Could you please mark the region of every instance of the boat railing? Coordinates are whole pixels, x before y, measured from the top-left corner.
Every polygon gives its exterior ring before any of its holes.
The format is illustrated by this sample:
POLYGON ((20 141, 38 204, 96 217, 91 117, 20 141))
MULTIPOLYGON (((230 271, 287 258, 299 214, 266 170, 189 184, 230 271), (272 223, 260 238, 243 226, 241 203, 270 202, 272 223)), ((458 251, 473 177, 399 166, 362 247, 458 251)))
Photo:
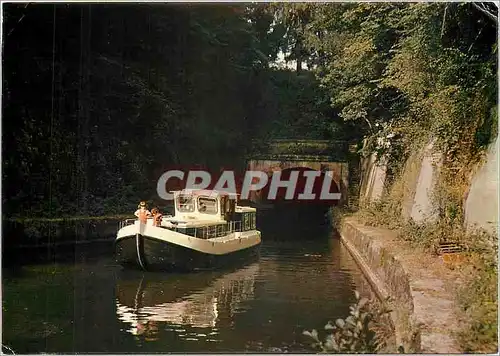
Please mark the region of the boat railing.
POLYGON ((231 233, 234 232, 241 232, 242 230, 242 222, 240 221, 231 221, 229 224, 230 229, 231 233))
POLYGON ((187 228, 185 227, 177 227, 173 229, 174 231, 195 237, 205 239, 209 239, 218 237, 222 237, 235 232, 242 232, 242 226, 241 221, 232 221, 225 224, 221 224, 209 226, 187 228))
MULTIPOLYGON (((241 221, 231 221, 224 224, 219 224, 210 226, 194 227, 176 227, 171 230, 184 234, 199 238, 208 239, 219 237, 222 237, 235 232, 239 232, 243 231, 243 226, 241 221)), ((138 219, 127 219, 119 222, 119 229, 122 229, 124 227, 135 224, 138 219)))
POLYGON ((119 229, 121 229, 126 226, 131 225, 133 225, 137 219, 133 218, 129 219, 128 219, 121 221, 120 221, 119 225, 119 229))

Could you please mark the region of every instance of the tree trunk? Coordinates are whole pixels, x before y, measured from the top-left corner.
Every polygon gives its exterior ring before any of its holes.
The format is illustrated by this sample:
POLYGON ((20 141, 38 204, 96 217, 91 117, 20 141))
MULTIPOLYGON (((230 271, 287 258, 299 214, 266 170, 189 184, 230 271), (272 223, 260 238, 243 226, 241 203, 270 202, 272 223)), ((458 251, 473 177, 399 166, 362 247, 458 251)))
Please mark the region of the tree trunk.
POLYGON ((294 50, 295 54, 296 66, 296 73, 299 74, 301 73, 302 69, 302 60, 303 62, 302 53, 302 45, 301 41, 297 39, 294 50))

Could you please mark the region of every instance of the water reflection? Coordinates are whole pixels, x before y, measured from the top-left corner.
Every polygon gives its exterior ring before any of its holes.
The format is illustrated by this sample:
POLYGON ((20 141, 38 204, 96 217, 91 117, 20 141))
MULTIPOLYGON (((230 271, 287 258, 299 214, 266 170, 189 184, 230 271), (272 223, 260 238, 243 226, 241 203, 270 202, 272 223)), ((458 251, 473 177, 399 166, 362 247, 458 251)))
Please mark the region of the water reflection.
POLYGON ((302 335, 303 330, 322 329, 328 321, 346 317, 354 297, 354 289, 361 290, 363 278, 355 263, 337 238, 304 225, 295 227, 291 234, 282 232, 274 237, 266 231, 260 259, 257 263, 237 270, 178 274, 145 273, 125 270, 114 263, 111 248, 77 248, 71 263, 46 264, 25 266, 16 273, 4 274, 2 293, 4 316, 3 343, 18 353, 149 353, 176 353, 311 352, 310 340, 302 335))
POLYGON ((255 279, 259 271, 259 262, 230 273, 223 274, 219 273, 166 275, 150 274, 145 274, 138 278, 131 278, 126 275, 118 280, 116 291, 116 312, 119 320, 128 325, 124 330, 136 336, 142 336, 145 341, 154 341, 158 339, 159 327, 164 324, 168 329, 177 331, 179 336, 191 339, 195 336, 206 336, 215 334, 217 324, 222 321, 232 320, 233 316, 237 313, 241 303, 253 299, 255 279), (186 332, 186 329, 207 329, 203 332, 186 332))

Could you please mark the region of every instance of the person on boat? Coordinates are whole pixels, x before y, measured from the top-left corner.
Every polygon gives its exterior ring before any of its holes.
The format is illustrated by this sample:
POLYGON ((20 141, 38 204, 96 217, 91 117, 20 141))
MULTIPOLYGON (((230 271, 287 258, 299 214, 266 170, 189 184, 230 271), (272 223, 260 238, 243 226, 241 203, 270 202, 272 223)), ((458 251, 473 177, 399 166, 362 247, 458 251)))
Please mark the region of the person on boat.
POLYGON ((141 223, 145 223, 147 222, 147 218, 151 216, 151 212, 148 210, 147 209, 146 203, 143 201, 141 201, 134 215, 138 217, 139 221, 143 222, 141 223))
POLYGON ((153 226, 159 226, 161 225, 162 215, 159 209, 155 207, 151 211, 153 218, 153 226))

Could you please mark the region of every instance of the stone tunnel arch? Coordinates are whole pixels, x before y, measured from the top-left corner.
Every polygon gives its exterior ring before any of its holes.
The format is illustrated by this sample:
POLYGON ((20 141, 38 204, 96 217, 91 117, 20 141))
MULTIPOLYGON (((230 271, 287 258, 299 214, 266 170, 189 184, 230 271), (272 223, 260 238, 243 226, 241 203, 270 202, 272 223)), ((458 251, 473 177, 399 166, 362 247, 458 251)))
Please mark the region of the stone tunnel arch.
MULTIPOLYGON (((291 172, 296 171, 303 172, 312 170, 321 172, 332 171, 333 182, 330 190, 331 193, 337 192, 341 192, 341 200, 335 203, 342 204, 346 201, 347 195, 348 169, 347 163, 343 162, 328 162, 306 161, 288 161, 266 160, 250 160, 247 166, 247 170, 264 172, 271 176, 275 171, 283 171, 281 179, 288 180, 291 172)), ((267 185, 259 191, 251 193, 250 200, 257 202, 263 202, 267 196, 270 183, 270 178, 267 185)), ((281 191, 284 194, 285 189, 281 187, 278 193, 278 198, 281 191)), ((306 178, 299 172, 299 182, 301 178, 306 178)), ((299 189, 296 195, 301 192, 299 189)))

